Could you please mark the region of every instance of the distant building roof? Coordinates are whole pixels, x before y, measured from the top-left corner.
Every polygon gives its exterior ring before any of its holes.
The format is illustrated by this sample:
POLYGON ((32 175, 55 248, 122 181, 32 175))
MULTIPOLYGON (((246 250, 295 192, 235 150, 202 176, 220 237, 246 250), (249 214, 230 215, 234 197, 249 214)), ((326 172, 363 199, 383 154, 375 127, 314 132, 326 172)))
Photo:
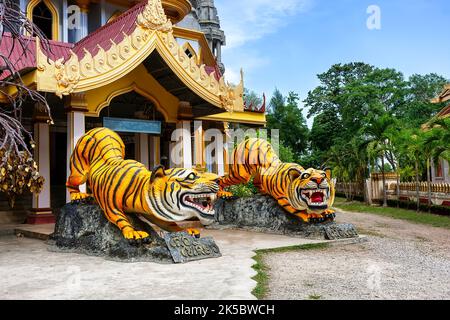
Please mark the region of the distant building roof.
POLYGON ((436 117, 439 118, 445 118, 449 116, 450 116, 450 105, 447 106, 438 113, 436 117))
POLYGON ((444 87, 444 91, 436 98, 432 100, 433 103, 437 103, 444 102, 450 100, 450 84, 448 84, 444 87))

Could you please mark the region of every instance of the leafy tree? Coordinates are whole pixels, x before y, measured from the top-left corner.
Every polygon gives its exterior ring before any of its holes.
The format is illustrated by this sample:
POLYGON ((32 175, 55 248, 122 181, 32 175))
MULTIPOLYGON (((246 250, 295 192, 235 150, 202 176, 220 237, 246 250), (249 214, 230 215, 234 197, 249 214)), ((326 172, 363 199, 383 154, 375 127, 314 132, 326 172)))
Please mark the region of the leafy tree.
POLYGON ((417 128, 428 121, 438 112, 444 107, 444 104, 440 104, 432 103, 431 100, 437 96, 438 96, 445 84, 450 81, 443 77, 433 73, 432 74, 422 75, 415 74, 410 77, 408 83, 407 102, 394 110, 394 113, 397 118, 405 120, 405 123, 412 128, 417 128))
POLYGON ((332 147, 336 140, 340 135, 343 129, 342 124, 338 116, 334 111, 330 110, 326 110, 315 117, 311 131, 309 137, 311 150, 313 154, 317 156, 319 159, 323 159, 326 152, 328 150, 332 147))
POLYGON ((287 98, 284 97, 279 90, 276 89, 270 102, 267 118, 267 125, 268 129, 280 129, 280 141, 285 147, 289 147, 292 151, 294 153, 295 159, 299 159, 302 153, 306 151, 308 147, 308 138, 309 130, 306 124, 306 121, 298 105, 299 98, 297 94, 293 92, 289 93, 287 98))

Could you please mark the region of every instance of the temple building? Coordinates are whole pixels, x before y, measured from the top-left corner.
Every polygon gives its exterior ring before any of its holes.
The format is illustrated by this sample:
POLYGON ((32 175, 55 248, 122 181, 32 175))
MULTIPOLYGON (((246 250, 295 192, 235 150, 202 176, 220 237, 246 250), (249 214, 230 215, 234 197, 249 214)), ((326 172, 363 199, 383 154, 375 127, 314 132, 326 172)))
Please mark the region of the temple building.
MULTIPOLYGON (((437 163, 432 163, 431 169, 432 183, 450 183, 450 167, 449 162, 441 158, 437 163)), ((440 94, 441 95, 432 101, 436 103, 440 103, 450 101, 450 83, 444 87, 444 91, 440 94)), ((450 104, 441 110, 436 116, 438 118, 446 118, 450 117, 450 104)))
MULTIPOLYGON (((221 175, 225 173, 224 158, 227 150, 216 148, 209 155, 206 151, 209 144, 216 143, 216 139, 205 142, 204 133, 207 129, 217 129, 223 136, 231 124, 259 127, 266 125, 264 106, 246 108, 243 95, 244 90, 243 75, 240 83, 233 85, 227 83, 224 78, 225 67, 222 61, 222 46, 227 44, 213 0, 151 0, 139 1, 117 0, 17 0, 21 8, 51 41, 48 48, 33 37, 28 43, 27 55, 23 55, 6 32, 0 46, 0 52, 8 53, 15 48, 10 57, 20 71, 24 83, 44 94, 50 106, 53 123, 49 123, 48 118, 41 105, 29 103, 24 107, 23 124, 33 135, 36 145, 34 156, 41 174, 45 179, 44 188, 40 194, 18 199, 15 213, 28 212, 27 223, 52 223, 55 211, 69 200, 65 185, 69 173, 68 160, 80 136, 92 128, 104 126, 119 132, 126 145, 126 158, 138 160, 151 169, 155 166, 198 168, 221 175), (174 163, 170 155, 177 141, 182 143, 182 163, 174 163), (173 142, 174 130, 179 134, 173 142)), ((0 211, 9 211, 4 198, 0 198, 0 211)), ((1 95, 0 103, 8 103, 1 95)))

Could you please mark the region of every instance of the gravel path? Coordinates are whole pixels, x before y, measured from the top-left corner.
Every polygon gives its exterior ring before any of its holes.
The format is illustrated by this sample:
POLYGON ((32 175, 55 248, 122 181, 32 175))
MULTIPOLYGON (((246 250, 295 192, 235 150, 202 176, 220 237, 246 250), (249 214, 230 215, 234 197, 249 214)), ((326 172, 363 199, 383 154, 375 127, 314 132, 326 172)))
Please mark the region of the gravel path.
POLYGON ((354 245, 332 247, 321 250, 279 253, 266 256, 265 261, 270 267, 269 277, 270 281, 268 299, 331 299, 335 300, 362 299, 450 299, 450 230, 426 226, 365 213, 340 213, 337 221, 354 223, 362 234, 368 234, 368 242, 354 245))

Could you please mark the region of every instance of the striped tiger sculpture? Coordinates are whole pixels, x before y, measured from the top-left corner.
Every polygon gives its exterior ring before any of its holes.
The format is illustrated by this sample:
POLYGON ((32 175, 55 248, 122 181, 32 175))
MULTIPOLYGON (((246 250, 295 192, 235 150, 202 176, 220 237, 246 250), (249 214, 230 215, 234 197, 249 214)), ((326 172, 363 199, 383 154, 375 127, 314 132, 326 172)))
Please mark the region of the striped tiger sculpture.
POLYGON ((228 174, 219 179, 220 190, 218 196, 224 198, 232 197, 231 193, 224 191, 225 187, 249 182, 252 177, 255 187, 263 194, 268 194, 277 200, 278 204, 288 212, 298 217, 305 222, 321 222, 334 220, 335 214, 331 208, 334 202, 335 189, 331 177, 331 170, 305 169, 298 164, 288 163, 283 163, 275 153, 272 147, 267 141, 260 139, 249 139, 236 146, 232 156, 233 161, 229 166, 228 174))
MULTIPOLYGON (((98 128, 90 131, 80 138, 74 150, 70 160, 71 174, 66 184, 71 196, 72 201, 82 200, 92 196, 79 191, 79 186, 87 182, 93 197, 102 209, 108 220, 119 228, 126 239, 146 242, 150 239, 148 233, 134 229, 127 217, 127 212, 137 213, 167 231, 175 232, 184 230, 176 223, 191 219, 198 219, 204 225, 211 224, 214 220, 214 205, 219 187, 217 183, 219 177, 213 174, 203 173, 188 169, 173 169, 165 171, 161 165, 151 172, 141 163, 130 160, 124 160, 125 148, 123 141, 116 133, 106 128, 98 128)), ((199 237, 199 231, 194 229, 186 229, 190 234, 199 237)))

